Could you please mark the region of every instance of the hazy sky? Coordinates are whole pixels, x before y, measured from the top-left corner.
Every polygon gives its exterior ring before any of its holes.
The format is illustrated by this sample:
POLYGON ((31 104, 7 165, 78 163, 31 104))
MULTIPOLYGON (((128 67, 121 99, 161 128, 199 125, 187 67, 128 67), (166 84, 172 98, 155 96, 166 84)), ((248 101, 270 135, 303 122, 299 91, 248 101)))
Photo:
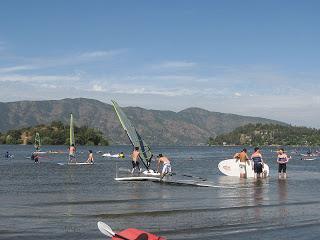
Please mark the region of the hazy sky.
POLYGON ((214 111, 235 113, 245 115, 265 117, 283 121, 293 124, 320 128, 320 1, 263 1, 215 0, 205 1, 169 0, 125 1, 87 0, 49 1, 44 0, 34 1, 2 0, 0 7, 0 101, 35 100, 83 97, 93 98, 109 103, 111 98, 118 100, 120 105, 179 111, 188 107, 199 107, 214 111))

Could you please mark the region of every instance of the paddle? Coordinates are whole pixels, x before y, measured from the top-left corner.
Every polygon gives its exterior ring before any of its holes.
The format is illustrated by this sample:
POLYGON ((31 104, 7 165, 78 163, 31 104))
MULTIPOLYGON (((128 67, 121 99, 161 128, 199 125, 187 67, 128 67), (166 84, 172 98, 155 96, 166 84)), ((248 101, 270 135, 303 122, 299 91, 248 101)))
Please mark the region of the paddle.
POLYGON ((98 230, 99 228, 100 232, 107 236, 112 237, 110 238, 115 237, 116 237, 120 238, 124 240, 131 240, 129 239, 128 239, 114 232, 113 231, 108 225, 103 222, 99 221, 97 224, 98 226, 98 230))

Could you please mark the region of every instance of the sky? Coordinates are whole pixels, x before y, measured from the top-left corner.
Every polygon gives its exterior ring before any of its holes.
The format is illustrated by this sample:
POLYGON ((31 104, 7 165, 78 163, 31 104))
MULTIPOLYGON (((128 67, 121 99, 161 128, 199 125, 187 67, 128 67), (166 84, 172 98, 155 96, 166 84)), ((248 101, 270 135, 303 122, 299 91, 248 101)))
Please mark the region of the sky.
POLYGON ((82 97, 95 99, 108 103, 113 99, 117 100, 121 106, 136 106, 152 109, 179 111, 191 107, 199 107, 212 111, 270 118, 301 126, 320 128, 320 1, 291 1, 208 0, 194 1, 184 0, 141 1, 107 0, 67 0, 41 0, 35 1, 1 0, 0 12, 0 102, 7 102, 25 100, 40 100, 82 97))

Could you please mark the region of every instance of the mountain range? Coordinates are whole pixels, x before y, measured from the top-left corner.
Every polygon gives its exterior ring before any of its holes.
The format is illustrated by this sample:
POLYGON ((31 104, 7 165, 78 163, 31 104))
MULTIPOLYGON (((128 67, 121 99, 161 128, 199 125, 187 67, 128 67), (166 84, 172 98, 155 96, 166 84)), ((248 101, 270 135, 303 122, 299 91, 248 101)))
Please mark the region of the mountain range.
MULTIPOLYGON (((264 118, 244 116, 239 115, 215 112, 211 112, 200 108, 188 108, 179 112, 155 110, 149 110, 138 107, 124 107, 123 110, 127 115, 146 142, 153 145, 205 145, 210 137, 214 137, 218 135, 230 132, 236 128, 251 123, 262 123, 285 124, 285 123, 264 118)), ((1 114, 0 123, 0 131, 3 132, 8 130, 50 123, 58 120, 68 124, 69 119, 69 115, 72 111, 76 125, 81 126, 86 125, 102 131, 111 144, 128 144, 130 143, 116 115, 112 105, 91 99, 80 98, 74 99, 51 100, 41 101, 21 101, 4 103, 0 103, 0 110, 1 114)))

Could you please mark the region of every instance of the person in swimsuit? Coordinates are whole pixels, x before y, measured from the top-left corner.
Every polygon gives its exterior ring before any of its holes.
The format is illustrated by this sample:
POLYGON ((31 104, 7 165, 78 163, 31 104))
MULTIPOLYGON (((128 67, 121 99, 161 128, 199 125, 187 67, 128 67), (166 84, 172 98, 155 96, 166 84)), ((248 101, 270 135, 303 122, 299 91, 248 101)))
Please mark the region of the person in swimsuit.
POLYGON ((133 174, 135 169, 138 168, 140 173, 141 171, 141 169, 139 165, 139 160, 140 156, 139 147, 135 147, 131 155, 132 159, 132 169, 131 173, 133 174))
POLYGON ((76 149, 73 143, 69 148, 69 162, 76 162, 76 149))
POLYGON ((89 163, 93 164, 94 162, 93 154, 92 150, 87 151, 89 152, 88 158, 86 162, 89 163))
POLYGON ((290 158, 291 160, 291 157, 288 157, 286 153, 285 153, 283 148, 282 148, 276 153, 278 153, 277 158, 277 162, 279 165, 278 170, 278 174, 279 172, 278 178, 281 179, 282 172, 283 174, 283 179, 286 179, 287 175, 286 174, 286 167, 287 169, 286 165, 290 158))
POLYGON ((163 156, 164 155, 160 153, 157 157, 158 158, 157 171, 159 172, 160 165, 162 162, 163 166, 160 179, 163 179, 164 176, 168 174, 171 174, 171 166, 170 161, 167 157, 163 156))
POLYGON ((256 147, 255 149, 254 147, 254 152, 251 157, 252 160, 254 164, 253 163, 254 177, 256 178, 261 177, 261 173, 263 173, 263 161, 262 156, 258 147, 256 147))
POLYGON ((239 161, 240 177, 241 178, 247 178, 247 174, 246 165, 247 162, 249 166, 250 165, 250 161, 248 156, 247 153, 247 149, 245 148, 240 152, 235 154, 233 158, 235 158, 237 162, 238 161, 239 161))

